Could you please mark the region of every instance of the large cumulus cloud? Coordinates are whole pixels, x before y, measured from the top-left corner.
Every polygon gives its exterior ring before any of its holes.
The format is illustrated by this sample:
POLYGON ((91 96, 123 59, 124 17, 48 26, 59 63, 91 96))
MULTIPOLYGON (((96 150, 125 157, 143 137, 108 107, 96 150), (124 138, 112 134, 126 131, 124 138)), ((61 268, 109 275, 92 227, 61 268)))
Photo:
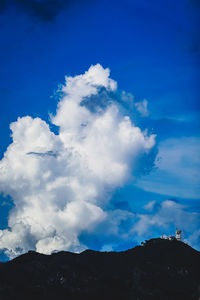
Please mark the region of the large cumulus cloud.
POLYGON ((51 131, 49 125, 43 120, 29 116, 22 117, 10 125, 13 140, 0 163, 0 191, 12 197, 14 206, 10 213, 8 221, 8 228, 0 231, 0 248, 5 250, 7 255, 11 257, 31 249, 44 253, 50 253, 55 250, 68 250, 79 251, 86 246, 79 241, 79 236, 82 231, 92 232, 99 223, 104 222, 109 217, 104 208, 105 202, 109 201, 109 196, 114 188, 121 186, 134 174, 134 166, 138 165, 138 160, 149 154, 155 143, 155 136, 142 131, 132 123, 130 117, 121 112, 119 105, 110 99, 108 103, 103 108, 96 103, 93 111, 83 104, 86 99, 94 99, 102 89, 109 93, 115 93, 117 86, 116 82, 109 77, 109 69, 104 69, 100 64, 90 67, 88 71, 81 75, 73 77, 66 77, 66 82, 62 87, 62 95, 59 101, 56 114, 51 117, 51 122, 59 128, 58 135, 51 131))

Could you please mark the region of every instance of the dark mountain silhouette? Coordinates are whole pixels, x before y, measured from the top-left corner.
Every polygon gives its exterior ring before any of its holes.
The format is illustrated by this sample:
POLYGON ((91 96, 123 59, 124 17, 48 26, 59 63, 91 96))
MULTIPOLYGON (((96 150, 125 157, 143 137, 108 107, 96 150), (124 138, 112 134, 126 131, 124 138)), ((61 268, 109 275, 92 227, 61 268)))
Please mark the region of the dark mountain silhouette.
POLYGON ((67 252, 60 252, 49 255, 45 255, 32 251, 18 257, 6 263, 0 263, 0 299, 3 300, 25 299, 30 300, 34 299, 53 300, 97 299, 106 300, 119 299, 144 300, 142 299, 155 300, 159 299, 166 300, 184 300, 200 299, 199 293, 200 285, 200 253, 182 242, 175 240, 151 239, 142 246, 138 246, 132 249, 122 252, 100 252, 87 250, 79 254, 67 252))

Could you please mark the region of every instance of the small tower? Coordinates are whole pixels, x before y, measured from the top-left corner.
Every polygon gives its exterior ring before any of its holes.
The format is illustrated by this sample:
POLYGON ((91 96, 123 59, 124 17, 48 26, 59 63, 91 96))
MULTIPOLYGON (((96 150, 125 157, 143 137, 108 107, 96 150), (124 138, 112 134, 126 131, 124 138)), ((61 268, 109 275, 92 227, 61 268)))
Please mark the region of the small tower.
POLYGON ((179 241, 181 241, 181 235, 182 231, 177 229, 176 227, 176 239, 179 241))

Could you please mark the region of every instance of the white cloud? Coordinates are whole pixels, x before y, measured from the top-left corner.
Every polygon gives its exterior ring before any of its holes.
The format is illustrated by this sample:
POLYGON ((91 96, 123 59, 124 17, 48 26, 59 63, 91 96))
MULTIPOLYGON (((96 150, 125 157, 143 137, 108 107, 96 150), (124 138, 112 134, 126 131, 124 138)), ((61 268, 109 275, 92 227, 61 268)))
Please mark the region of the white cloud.
MULTIPOLYGON (((158 205, 158 209, 148 214, 138 214, 138 221, 134 225, 131 231, 132 234, 137 234, 138 238, 147 239, 152 237, 152 233, 154 232, 154 237, 156 231, 161 235, 162 232, 168 235, 175 235, 175 230, 176 226, 183 231, 183 240, 188 243, 194 247, 199 249, 200 245, 200 231, 198 230, 200 221, 200 213, 188 210, 187 206, 180 204, 172 200, 166 200, 158 205)), ((153 202, 149 202, 149 206, 151 206, 153 202)))
POLYGON ((136 102, 135 105, 136 108, 144 118, 145 117, 149 115, 148 106, 148 102, 145 98, 144 100, 140 102, 136 102))
POLYGON ((156 201, 154 200, 149 202, 143 207, 147 210, 150 211, 152 211, 156 203, 156 201))
POLYGON ((62 88, 63 96, 58 104, 56 115, 51 117, 51 122, 59 127, 59 135, 54 134, 47 123, 39 118, 26 117, 20 118, 10 125, 13 141, 8 148, 0 162, 0 191, 11 196, 14 202, 14 206, 10 213, 8 221, 9 229, 0 230, 0 249, 6 249, 6 254, 12 257, 31 249, 35 249, 40 252, 49 253, 55 250, 68 250, 79 251, 85 247, 79 240, 79 235, 83 230, 92 231, 96 225, 102 222, 107 218, 107 214, 103 209, 104 202, 109 200, 108 193, 118 186, 122 186, 130 176, 132 166, 140 158, 151 150, 155 143, 155 136, 142 131, 132 123, 129 117, 121 114, 118 106, 114 104, 114 100, 103 109, 92 112, 82 103, 85 98, 97 95, 101 88, 114 92, 117 87, 116 82, 109 77, 109 69, 103 69, 99 64, 91 67, 82 75, 71 77, 66 77, 66 83, 62 88))
POLYGON ((200 192, 200 147, 200 139, 196 137, 183 137, 185 138, 173 139, 168 139, 160 143, 159 147, 159 151, 158 155, 159 159, 157 162, 157 170, 153 172, 149 175, 143 178, 138 182, 138 186, 145 190, 162 194, 169 195, 174 197, 191 198, 199 198, 200 192))

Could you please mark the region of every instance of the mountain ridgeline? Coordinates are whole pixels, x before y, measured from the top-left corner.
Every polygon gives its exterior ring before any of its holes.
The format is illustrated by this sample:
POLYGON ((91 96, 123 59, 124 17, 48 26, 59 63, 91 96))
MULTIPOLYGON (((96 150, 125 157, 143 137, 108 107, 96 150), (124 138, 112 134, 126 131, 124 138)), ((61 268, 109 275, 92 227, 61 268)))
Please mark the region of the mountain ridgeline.
POLYGON ((5 263, 0 263, 0 300, 7 300, 39 299, 47 300, 64 300, 87 299, 110 300, 114 299, 133 300, 155 300, 159 299, 166 300, 200 300, 200 253, 181 241, 173 240, 167 240, 158 238, 149 240, 141 246, 122 252, 100 252, 87 250, 79 254, 64 251, 48 255, 41 254, 31 251, 5 263))

